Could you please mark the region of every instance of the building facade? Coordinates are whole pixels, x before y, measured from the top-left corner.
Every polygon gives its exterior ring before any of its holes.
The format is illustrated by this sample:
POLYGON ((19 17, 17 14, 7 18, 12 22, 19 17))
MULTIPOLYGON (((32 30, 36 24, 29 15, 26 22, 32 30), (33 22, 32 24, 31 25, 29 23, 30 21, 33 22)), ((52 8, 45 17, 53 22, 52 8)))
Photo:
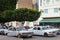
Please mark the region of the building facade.
POLYGON ((32 8, 32 0, 18 0, 17 5, 18 7, 16 8, 32 8))
POLYGON ((41 9, 42 13, 39 20, 42 20, 40 21, 41 25, 49 25, 60 26, 60 0, 39 0, 39 12, 41 9))
POLYGON ((17 8, 27 8, 32 9, 36 9, 36 0, 18 0, 16 7, 17 8))

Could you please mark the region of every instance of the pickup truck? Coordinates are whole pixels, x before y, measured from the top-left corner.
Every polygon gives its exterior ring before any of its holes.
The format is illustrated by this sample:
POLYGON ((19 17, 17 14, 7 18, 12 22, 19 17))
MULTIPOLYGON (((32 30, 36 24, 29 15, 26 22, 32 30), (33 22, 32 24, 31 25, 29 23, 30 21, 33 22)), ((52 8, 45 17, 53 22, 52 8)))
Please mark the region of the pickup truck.
POLYGON ((58 32, 60 30, 51 26, 47 27, 49 26, 34 26, 32 27, 28 30, 33 31, 33 34, 36 35, 42 35, 46 37, 47 36, 56 36, 56 35, 58 32))

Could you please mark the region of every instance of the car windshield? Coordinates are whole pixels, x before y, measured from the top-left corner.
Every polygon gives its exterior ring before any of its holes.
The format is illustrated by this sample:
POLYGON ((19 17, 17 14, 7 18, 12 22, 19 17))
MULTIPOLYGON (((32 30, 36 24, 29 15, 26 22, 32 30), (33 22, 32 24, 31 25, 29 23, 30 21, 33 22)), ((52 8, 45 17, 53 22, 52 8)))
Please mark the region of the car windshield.
POLYGON ((0 27, 0 29, 7 29, 4 27, 0 27))
POLYGON ((52 26, 50 27, 42 27, 42 30, 53 29, 55 27, 52 26))
POLYGON ((27 29, 21 28, 16 28, 17 31, 25 30, 27 29))
POLYGON ((56 27, 50 26, 52 27, 48 27, 52 29, 56 27))

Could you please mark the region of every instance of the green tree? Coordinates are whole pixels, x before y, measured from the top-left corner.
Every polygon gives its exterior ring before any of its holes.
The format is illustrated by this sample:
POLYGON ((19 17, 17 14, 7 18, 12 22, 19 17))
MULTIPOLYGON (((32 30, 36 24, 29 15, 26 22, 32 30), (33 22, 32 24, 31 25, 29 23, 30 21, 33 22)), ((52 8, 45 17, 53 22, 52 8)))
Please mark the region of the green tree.
POLYGON ((41 12, 40 12, 36 10, 29 9, 25 8, 20 8, 22 9, 11 10, 7 10, 0 14, 0 18, 1 20, 0 21, 3 22, 16 21, 21 21, 19 22, 24 21, 36 21, 40 16, 41 12))
POLYGON ((0 22, 3 27, 4 23, 8 22, 15 21, 15 14, 13 10, 7 10, 3 12, 0 14, 0 22))
POLYGON ((25 22, 26 21, 36 21, 40 16, 41 12, 40 12, 36 10, 29 9, 25 8, 19 8, 21 9, 11 10, 7 10, 1 13, 0 16, 0 23, 3 23, 13 21, 25 22))
MULTIPOLYGON (((3 24, 6 22, 11 20, 10 18, 9 20, 10 16, 8 16, 9 14, 9 12, 12 13, 10 12, 11 11, 7 12, 3 13, 3 15, 1 14, 2 12, 7 10, 12 10, 16 9, 16 4, 18 0, 0 0, 0 19, 0 23, 4 23, 3 24), (8 19, 6 18, 8 17, 8 19)), ((12 14, 10 14, 10 15, 11 15, 12 14)), ((14 15, 13 14, 13 16, 14 16, 14 15)))
POLYGON ((0 12, 7 10, 12 10, 16 9, 16 6, 17 0, 0 0, 0 12))
POLYGON ((16 9, 15 11, 16 17, 16 21, 36 21, 40 16, 41 12, 40 12, 36 10, 29 9, 25 8, 19 8, 21 9, 16 9))
POLYGON ((15 18, 14 11, 10 10, 7 10, 3 12, 0 14, 0 20, 1 24, 3 21, 3 23, 13 21, 14 18, 15 20, 14 16, 15 18))

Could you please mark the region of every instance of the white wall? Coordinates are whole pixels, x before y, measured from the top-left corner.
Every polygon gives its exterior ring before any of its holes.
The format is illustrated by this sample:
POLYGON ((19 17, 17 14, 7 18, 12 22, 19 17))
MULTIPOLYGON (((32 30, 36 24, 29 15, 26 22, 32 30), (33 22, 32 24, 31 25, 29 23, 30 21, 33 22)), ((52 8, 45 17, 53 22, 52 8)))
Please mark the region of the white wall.
POLYGON ((58 13, 54 13, 54 8, 60 8, 60 4, 60 0, 59 1, 59 2, 54 2, 54 0, 50 0, 50 3, 49 4, 45 4, 47 3, 43 0, 42 1, 42 6, 40 6, 40 0, 38 2, 38 8, 40 12, 42 10, 43 11, 40 17, 40 18, 36 21, 39 22, 44 18, 51 17, 60 17, 60 10, 58 13), (44 13, 44 9, 48 9, 49 10, 48 13, 44 13))
POLYGON ((43 12, 41 16, 44 17, 60 17, 60 10, 58 13, 54 13, 54 8, 60 8, 60 1, 58 2, 54 2, 54 0, 50 0, 50 3, 49 4, 45 4, 47 3, 43 0, 42 1, 42 6, 40 6, 40 0, 39 1, 39 11, 42 10, 44 11, 44 9, 48 9, 49 11, 48 12, 50 13, 45 13, 43 12))

